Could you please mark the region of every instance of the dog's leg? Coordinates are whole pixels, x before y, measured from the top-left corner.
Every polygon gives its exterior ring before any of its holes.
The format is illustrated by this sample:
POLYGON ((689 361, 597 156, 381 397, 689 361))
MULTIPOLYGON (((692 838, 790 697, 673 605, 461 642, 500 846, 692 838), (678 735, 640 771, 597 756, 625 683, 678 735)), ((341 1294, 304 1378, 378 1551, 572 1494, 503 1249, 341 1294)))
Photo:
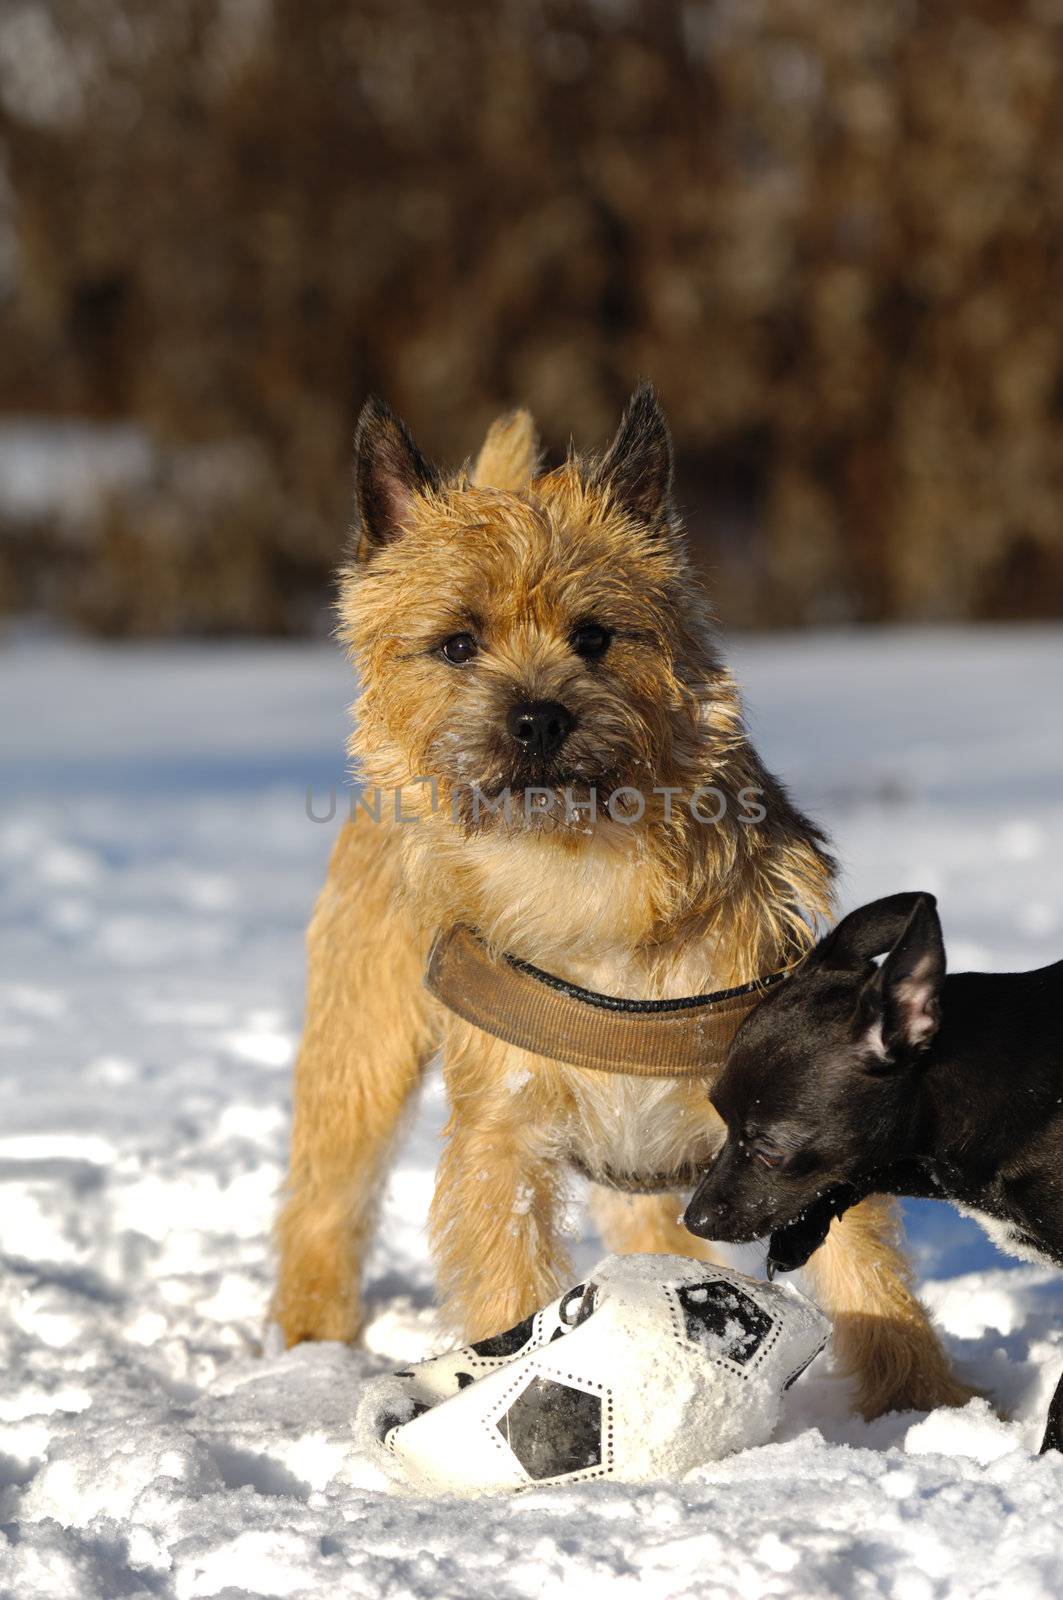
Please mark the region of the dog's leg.
POLYGON ((287 1197, 276 1228, 281 1264, 272 1310, 289 1346, 305 1339, 353 1340, 361 1329, 360 1268, 396 1128, 430 1046, 429 1004, 420 983, 424 950, 397 898, 399 868, 393 831, 362 815, 341 832, 308 934, 309 970, 306 1023, 294 1081, 294 1117, 287 1197))
POLYGON ((556 1296, 572 1271, 557 1228, 565 1197, 563 1176, 551 1135, 551 1107, 535 1077, 515 1089, 511 1084, 527 1070, 519 1065, 514 1073, 507 1047, 449 1017, 444 1070, 453 1107, 430 1214, 430 1232, 445 1323, 469 1342, 507 1329, 556 1296))
POLYGON ((1063 1376, 1061 1376, 1050 1405, 1046 1429, 1041 1447, 1042 1454, 1052 1451, 1063 1451, 1063 1376))
POLYGON ((589 1197, 590 1210, 607 1250, 619 1254, 653 1253, 676 1254, 713 1262, 720 1261, 710 1243, 689 1233, 680 1221, 685 1199, 677 1193, 642 1195, 624 1193, 594 1184, 589 1197))
POLYGON ((834 1223, 823 1246, 811 1257, 808 1266, 817 1295, 834 1320, 834 1343, 842 1366, 857 1379, 857 1408, 867 1420, 893 1410, 922 1410, 963 1405, 977 1392, 957 1381, 922 1305, 912 1292, 910 1268, 899 1246, 898 1212, 892 1200, 872 1196, 834 1223))

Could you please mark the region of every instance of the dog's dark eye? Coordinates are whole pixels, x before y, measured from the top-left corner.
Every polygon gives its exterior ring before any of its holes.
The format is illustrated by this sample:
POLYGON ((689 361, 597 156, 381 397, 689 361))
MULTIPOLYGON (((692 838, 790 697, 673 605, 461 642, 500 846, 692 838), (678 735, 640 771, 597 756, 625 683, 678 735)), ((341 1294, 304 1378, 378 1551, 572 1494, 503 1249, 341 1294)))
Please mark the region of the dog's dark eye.
POLYGON ((441 653, 450 664, 457 665, 464 665, 474 657, 478 652, 479 647, 475 639, 469 633, 458 633, 446 639, 441 646, 441 653))
POLYGON ((612 636, 608 629, 595 623, 586 623, 575 628, 570 637, 570 643, 574 652, 583 659, 593 660, 602 656, 610 644, 612 636))
POLYGON ((743 1149, 748 1156, 754 1157, 767 1167, 772 1168, 779 1167, 785 1159, 785 1154, 779 1147, 751 1132, 747 1131, 741 1141, 743 1149))

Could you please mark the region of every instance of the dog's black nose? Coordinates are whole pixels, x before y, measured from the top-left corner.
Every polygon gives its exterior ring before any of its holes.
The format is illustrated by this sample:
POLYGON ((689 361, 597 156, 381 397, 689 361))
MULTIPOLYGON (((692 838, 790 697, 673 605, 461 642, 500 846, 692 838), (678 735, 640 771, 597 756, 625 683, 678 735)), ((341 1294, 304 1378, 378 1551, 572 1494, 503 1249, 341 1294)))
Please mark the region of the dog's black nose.
POLYGON ((686 1230, 698 1237, 711 1238, 716 1236, 711 1231, 716 1218, 711 1208, 700 1202, 695 1194, 684 1211, 681 1221, 686 1230))
POLYGON ((527 754, 541 758, 546 758, 560 748, 575 724, 575 717, 561 702, 547 700, 521 703, 510 708, 507 719, 508 732, 527 754))

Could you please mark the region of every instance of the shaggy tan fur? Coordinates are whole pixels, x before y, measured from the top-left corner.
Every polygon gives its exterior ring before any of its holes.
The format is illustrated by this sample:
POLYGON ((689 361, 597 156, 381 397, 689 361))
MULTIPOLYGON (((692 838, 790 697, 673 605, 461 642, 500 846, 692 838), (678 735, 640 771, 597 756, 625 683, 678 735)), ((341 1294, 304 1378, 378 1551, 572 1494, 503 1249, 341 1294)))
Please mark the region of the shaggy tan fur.
MULTIPOLYGON (((472 473, 443 481, 387 409, 371 402, 360 425, 356 474, 360 515, 357 557, 343 574, 342 629, 363 686, 352 750, 367 783, 384 793, 342 831, 309 935, 310 975, 306 1030, 297 1069, 289 1194, 278 1227, 281 1263, 274 1310, 288 1340, 355 1337, 360 1329, 359 1268, 397 1127, 429 1053, 440 1046, 451 1113, 429 1222, 445 1316, 466 1339, 502 1330, 554 1295, 569 1270, 559 1227, 569 1166, 631 1186, 710 1158, 721 1134, 704 1082, 638 1079, 565 1068, 480 1033, 430 1002, 419 982, 427 945, 437 927, 462 920, 492 944, 591 988, 631 996, 667 998, 741 983, 794 959, 829 912, 831 864, 816 829, 796 811, 748 743, 734 682, 717 655, 706 601, 690 573, 670 498, 671 455, 666 427, 651 393, 639 392, 607 457, 536 475, 535 431, 526 412, 494 424, 472 473), (532 773, 507 730, 506 713, 516 699, 562 701, 576 722, 559 755, 532 773), (471 784, 491 798, 537 786, 553 797, 544 811, 479 813, 468 798, 471 784), (642 818, 590 816, 590 802, 623 786, 646 794, 642 818), (677 799, 709 785, 726 798, 726 815, 709 825, 677 799), (576 653, 577 629, 590 623, 609 629, 608 649, 595 661, 576 653), (474 659, 452 666, 440 646, 459 633, 475 641, 474 659), (396 822, 391 791, 399 789, 410 822, 396 822), (749 822, 750 791, 760 795, 764 820, 749 822)), ((848 1214, 811 1265, 865 1413, 964 1400, 909 1283, 889 1206, 875 1200, 848 1214)), ((681 1196, 600 1190, 593 1203, 608 1246, 621 1250, 704 1252, 676 1223, 681 1196)))

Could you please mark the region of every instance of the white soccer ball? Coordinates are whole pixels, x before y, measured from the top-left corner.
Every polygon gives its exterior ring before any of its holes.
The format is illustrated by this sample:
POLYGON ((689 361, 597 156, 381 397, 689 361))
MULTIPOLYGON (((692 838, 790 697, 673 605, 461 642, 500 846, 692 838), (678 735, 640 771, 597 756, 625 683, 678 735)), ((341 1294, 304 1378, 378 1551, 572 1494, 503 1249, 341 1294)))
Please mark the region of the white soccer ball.
POLYGON ((607 1478, 630 1483, 680 1476, 699 1464, 769 1440, 778 1420, 782 1394, 824 1347, 830 1328, 822 1314, 793 1288, 750 1279, 732 1270, 676 1255, 608 1256, 592 1275, 514 1328, 375 1382, 365 1390, 356 1423, 364 1445, 384 1456, 396 1485, 417 1492, 464 1494, 525 1489, 531 1485, 607 1478))

